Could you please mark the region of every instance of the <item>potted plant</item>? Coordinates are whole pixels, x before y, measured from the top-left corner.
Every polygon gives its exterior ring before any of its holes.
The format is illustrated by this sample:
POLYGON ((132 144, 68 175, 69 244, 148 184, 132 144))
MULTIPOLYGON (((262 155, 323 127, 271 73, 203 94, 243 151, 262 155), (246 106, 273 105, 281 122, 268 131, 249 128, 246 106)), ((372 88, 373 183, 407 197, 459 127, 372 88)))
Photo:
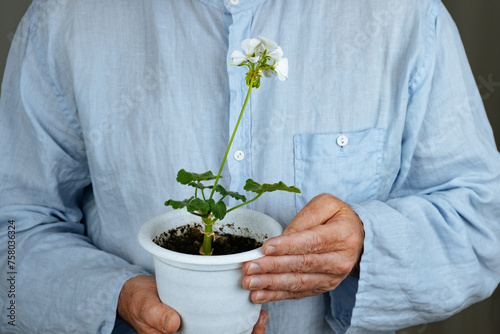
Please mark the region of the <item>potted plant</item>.
POLYGON ((250 302, 249 293, 241 287, 242 274, 241 269, 243 263, 263 256, 259 246, 268 238, 280 235, 282 231, 281 225, 270 217, 258 212, 240 208, 256 200, 266 192, 283 191, 299 193, 299 189, 285 185, 282 181, 271 184, 260 184, 251 179, 247 180, 243 189, 256 195, 250 199, 237 192, 227 190, 219 183, 224 165, 253 88, 259 88, 262 74, 267 77, 276 75, 280 81, 287 80, 288 70, 288 60, 284 58, 282 49, 273 41, 259 36, 259 39, 246 39, 240 44, 245 53, 238 50, 233 52, 231 56, 233 65, 248 67, 245 79, 248 91, 239 116, 216 176, 211 171, 200 173, 187 172, 183 168, 178 172, 176 180, 180 183, 194 188, 194 195, 184 200, 166 200, 165 205, 176 209, 154 218, 144 224, 139 233, 139 243, 148 251, 154 255, 155 272, 159 295, 161 300, 178 311, 182 320, 180 333, 226 333, 231 334, 250 333, 258 318, 261 306, 250 302), (215 241, 223 234, 235 234, 239 237, 252 239, 254 243, 248 250, 234 254, 217 255, 214 251, 218 246, 215 241), (200 248, 183 253, 166 245, 172 239, 181 238, 181 244, 187 242, 182 238, 197 232, 199 236, 198 244, 200 248), (224 201, 228 196, 242 203, 229 208, 224 201), (193 216, 197 217, 198 225, 193 220, 193 216))

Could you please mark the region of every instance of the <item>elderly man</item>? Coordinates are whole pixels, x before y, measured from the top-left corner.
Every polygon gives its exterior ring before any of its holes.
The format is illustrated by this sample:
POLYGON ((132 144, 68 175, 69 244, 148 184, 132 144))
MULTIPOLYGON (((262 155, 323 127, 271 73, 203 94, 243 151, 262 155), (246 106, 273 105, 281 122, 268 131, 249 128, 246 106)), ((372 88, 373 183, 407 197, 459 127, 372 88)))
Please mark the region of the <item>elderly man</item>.
MULTIPOLYGON (((267 309, 253 331, 261 334, 268 315, 266 333, 387 333, 410 325, 443 319, 492 294, 500 279, 500 158, 455 26, 440 0, 382 1, 188 0, 101 1, 34 0, 14 38, 3 82, 0 104, 0 239, 3 246, 9 241, 8 226, 15 226, 16 312, 15 327, 2 319, 0 332, 43 333, 128 333, 133 328, 140 333, 173 333, 180 326, 180 316, 157 298, 151 258, 138 244, 135 235, 144 221, 166 210, 163 200, 185 195, 174 180, 179 168, 202 171, 216 168, 246 93, 241 67, 229 66, 229 56, 244 39, 261 35, 280 42, 290 62, 289 80, 281 85, 270 79, 251 98, 224 172, 224 184, 239 190, 246 179, 281 180, 302 189, 302 194, 272 193, 252 208, 269 214, 286 227, 284 235, 267 241, 262 248, 267 256, 243 265, 243 287, 251 291, 251 300, 267 309)), ((2 247, 2 268, 7 268, 7 247, 2 247)), ((13 299, 2 293, 4 307, 13 299)), ((8 288, 6 278, 0 284, 8 288)))

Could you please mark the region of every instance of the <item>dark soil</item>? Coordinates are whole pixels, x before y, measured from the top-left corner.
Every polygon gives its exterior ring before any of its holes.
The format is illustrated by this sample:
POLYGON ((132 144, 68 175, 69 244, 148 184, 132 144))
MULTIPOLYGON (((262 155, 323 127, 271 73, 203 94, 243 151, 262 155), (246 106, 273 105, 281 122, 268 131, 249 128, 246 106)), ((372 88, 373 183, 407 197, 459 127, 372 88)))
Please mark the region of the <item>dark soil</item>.
MULTIPOLYGON (((200 225, 185 225, 165 232, 153 239, 153 242, 160 246, 169 250, 192 255, 200 255, 199 251, 202 245, 203 235, 199 229, 200 225)), ((248 251, 262 246, 262 243, 250 237, 245 237, 228 233, 220 233, 212 245, 213 249, 213 255, 228 255, 248 251)))

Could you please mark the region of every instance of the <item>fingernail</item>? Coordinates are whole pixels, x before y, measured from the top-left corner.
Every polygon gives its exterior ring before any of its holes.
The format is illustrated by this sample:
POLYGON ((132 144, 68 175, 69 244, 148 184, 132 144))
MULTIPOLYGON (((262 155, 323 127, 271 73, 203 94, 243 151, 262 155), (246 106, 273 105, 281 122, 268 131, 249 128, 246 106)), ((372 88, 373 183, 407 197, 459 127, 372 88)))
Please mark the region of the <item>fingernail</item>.
POLYGON ((252 277, 249 283, 249 287, 250 289, 254 289, 258 287, 260 284, 260 279, 256 277, 252 277))
POLYGON ((254 263, 251 263, 249 267, 248 266, 247 274, 250 275, 254 274, 259 273, 261 269, 259 265, 254 263))
POLYGON ((265 252, 265 255, 271 255, 276 253, 276 248, 272 246, 271 246, 267 247, 267 248, 265 252))
POLYGON ((169 325, 171 317, 173 316, 172 312, 168 312, 163 318, 162 326, 163 328, 163 332, 165 333, 169 333, 168 330, 169 325))
POLYGON ((292 229, 285 229, 283 233, 283 235, 289 235, 295 233, 296 231, 292 229))
POLYGON ((270 247, 267 247, 266 251, 266 255, 274 255, 272 254, 276 253, 276 248, 272 246, 268 246, 270 247))
POLYGON ((261 291, 257 291, 257 293, 255 295, 255 300, 258 302, 263 300, 264 298, 264 293, 261 291))

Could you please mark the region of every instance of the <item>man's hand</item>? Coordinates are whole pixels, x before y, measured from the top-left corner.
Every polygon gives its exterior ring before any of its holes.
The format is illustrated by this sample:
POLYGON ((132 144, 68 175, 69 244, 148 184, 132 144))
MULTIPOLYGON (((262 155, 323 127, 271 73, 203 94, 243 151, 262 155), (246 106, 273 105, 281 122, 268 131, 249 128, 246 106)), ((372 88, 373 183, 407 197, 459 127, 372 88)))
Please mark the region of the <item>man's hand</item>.
POLYGON ((124 284, 120 293, 118 304, 118 313, 120 317, 136 329, 139 334, 163 334, 176 332, 179 328, 181 320, 179 315, 175 310, 161 302, 158 296, 156 282, 154 276, 144 276, 140 275, 130 279, 124 284))
MULTIPOLYGON (((174 333, 179 329, 181 321, 180 317, 175 310, 161 302, 158 296, 156 282, 154 276, 136 276, 125 283, 120 293, 118 304, 118 315, 137 330, 139 334, 159 334, 174 333)), ((268 317, 267 312, 261 311, 259 319, 253 330, 252 334, 264 334, 268 317)))
POLYGON ((265 303, 271 301, 290 299, 296 299, 319 294, 335 289, 349 274, 358 261, 362 252, 364 237, 363 224, 355 212, 346 204, 334 196, 327 194, 323 194, 315 197, 299 212, 281 236, 267 240, 262 247, 265 257, 245 263, 243 267, 244 277, 242 283, 245 289, 252 290, 251 299, 254 303, 265 303))
POLYGON ((252 334, 265 334, 266 326, 268 320, 268 316, 269 317, 267 312, 262 310, 260 313, 259 318, 257 323, 253 328, 252 334))

